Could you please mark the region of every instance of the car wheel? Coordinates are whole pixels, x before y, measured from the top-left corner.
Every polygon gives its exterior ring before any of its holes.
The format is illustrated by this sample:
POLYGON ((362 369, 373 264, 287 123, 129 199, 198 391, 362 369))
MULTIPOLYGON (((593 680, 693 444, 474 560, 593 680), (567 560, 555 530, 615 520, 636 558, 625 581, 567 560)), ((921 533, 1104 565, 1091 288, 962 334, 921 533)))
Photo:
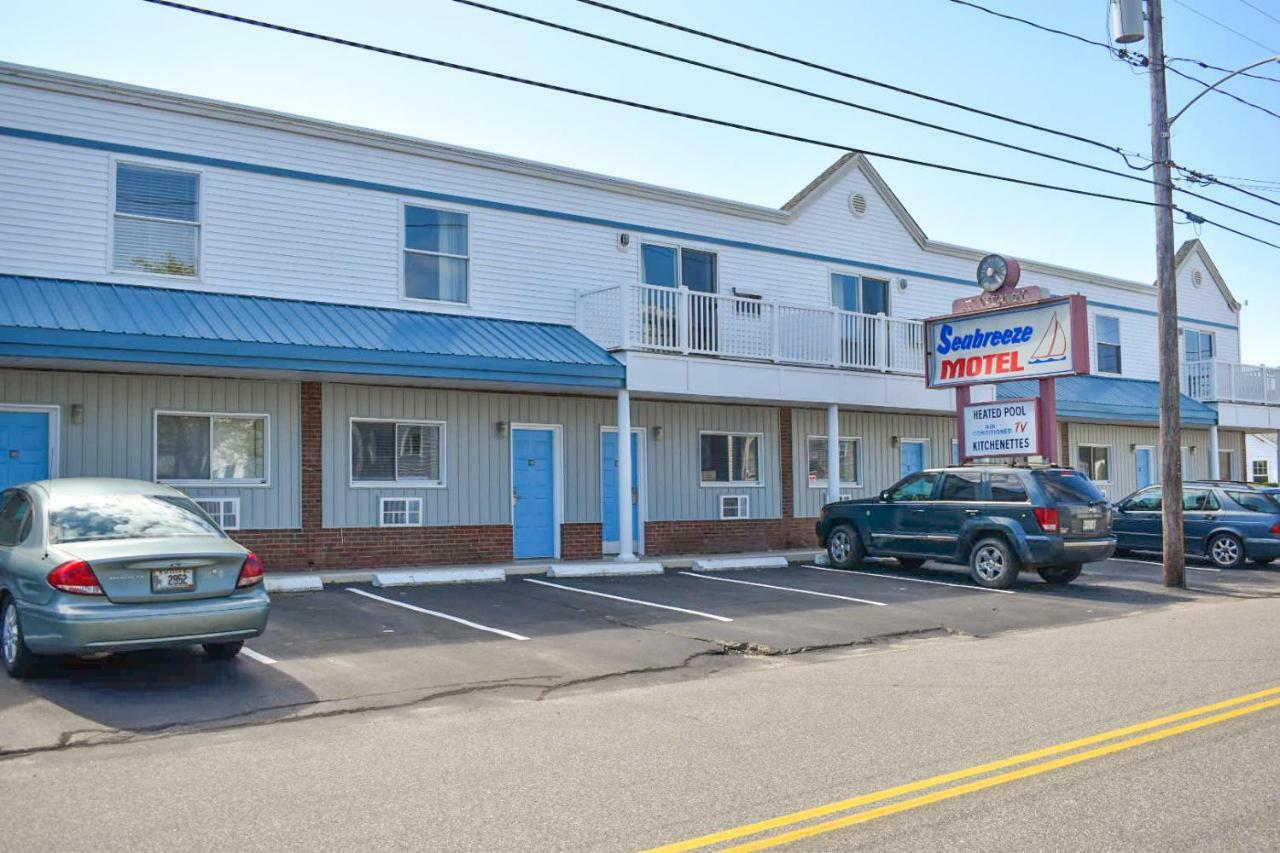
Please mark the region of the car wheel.
POLYGON ((243 641, 234 641, 236 642, 216 643, 211 643, 203 644, 204 652, 208 659, 213 660, 229 660, 238 655, 243 646, 243 641))
POLYGON ((918 558, 905 558, 899 557, 898 561, 902 568, 907 570, 914 571, 919 569, 925 564, 926 560, 918 558))
POLYGON ((854 528, 848 524, 840 524, 834 528, 828 536, 827 549, 830 564, 834 567, 842 569, 850 569, 861 563, 864 555, 862 544, 854 528))
POLYGON ((1232 534, 1222 533, 1212 537, 1208 544, 1207 553, 1214 566, 1223 569, 1233 569, 1242 565, 1245 559, 1244 551, 1241 541, 1232 534))
POLYGON ((1067 566, 1041 567, 1037 571, 1045 582, 1054 585, 1066 585, 1078 578, 1083 568, 1083 564, 1075 564, 1067 566))
POLYGON ((16 603, 11 597, 6 596, 0 606, 0 658, 8 675, 14 678, 23 678, 30 674, 36 662, 36 657, 27 646, 22 632, 21 623, 16 603))
POLYGON ((969 558, 970 575, 977 584, 987 588, 1006 589, 1012 586, 1016 579, 1020 568, 1017 557, 1005 541, 998 538, 988 538, 979 541, 972 548, 969 558))

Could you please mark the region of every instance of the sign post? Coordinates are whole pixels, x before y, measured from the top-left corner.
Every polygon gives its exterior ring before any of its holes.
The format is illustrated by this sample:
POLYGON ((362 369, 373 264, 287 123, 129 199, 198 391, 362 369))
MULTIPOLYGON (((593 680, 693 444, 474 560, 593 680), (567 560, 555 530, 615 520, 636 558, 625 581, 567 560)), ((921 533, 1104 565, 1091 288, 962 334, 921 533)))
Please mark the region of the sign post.
POLYGON ((961 462, 976 458, 1007 456, 1038 456, 1052 463, 1060 461, 1056 405, 1056 377, 1089 373, 1087 302, 1082 295, 1055 297, 1040 287, 1016 288, 1021 269, 1015 260, 992 255, 979 262, 978 281, 985 293, 953 302, 953 314, 925 320, 927 387, 955 389, 961 462), (1040 397, 972 403, 972 385, 1037 379, 1040 397))

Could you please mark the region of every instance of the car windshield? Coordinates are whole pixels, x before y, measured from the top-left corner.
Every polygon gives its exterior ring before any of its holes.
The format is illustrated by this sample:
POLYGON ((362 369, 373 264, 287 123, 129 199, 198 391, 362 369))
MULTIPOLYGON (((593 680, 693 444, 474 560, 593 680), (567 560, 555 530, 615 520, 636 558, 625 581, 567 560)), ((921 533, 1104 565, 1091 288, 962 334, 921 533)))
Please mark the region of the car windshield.
POLYGON ((1105 502, 1106 498, 1089 478, 1076 470, 1050 470, 1033 472, 1033 476, 1040 485, 1051 503, 1067 504, 1105 502))
POLYGON ((129 494, 60 497, 55 494, 50 503, 50 543, 65 543, 126 539, 151 539, 193 536, 202 537, 223 537, 217 527, 203 515, 191 501, 185 498, 161 495, 129 494))

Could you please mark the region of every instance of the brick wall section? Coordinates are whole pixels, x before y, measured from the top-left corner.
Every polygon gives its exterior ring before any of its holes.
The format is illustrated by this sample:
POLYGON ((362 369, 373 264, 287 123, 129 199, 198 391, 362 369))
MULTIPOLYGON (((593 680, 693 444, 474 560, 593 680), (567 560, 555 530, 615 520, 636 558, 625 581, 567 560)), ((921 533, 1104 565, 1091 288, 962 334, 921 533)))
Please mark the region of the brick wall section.
POLYGON ((472 525, 468 526, 399 528, 342 528, 311 530, 257 530, 236 532, 233 538, 260 555, 269 571, 288 570, 364 568, 483 562, 508 562, 512 560, 512 527, 505 525, 472 525))
POLYGON ((791 519, 794 515, 794 496, 792 418, 792 409, 788 407, 779 408, 780 481, 781 487, 781 514, 784 519, 791 519))
POLYGON ((323 485, 322 384, 315 382, 302 382, 300 392, 301 404, 300 423, 301 498, 302 525, 304 530, 321 530, 323 525, 323 485))
POLYGON ((1060 455, 1057 461, 1059 465, 1070 467, 1074 465, 1074 461, 1071 457, 1070 448, 1069 423, 1059 421, 1060 448, 1060 455))
POLYGON ((817 546, 813 518, 785 518, 781 519, 715 520, 650 522, 646 525, 646 552, 653 555, 690 553, 712 553, 774 550, 817 546))
POLYGON ((561 552, 564 559, 589 559, 602 557, 602 523, 589 522, 587 523, 563 523, 561 527, 561 552))

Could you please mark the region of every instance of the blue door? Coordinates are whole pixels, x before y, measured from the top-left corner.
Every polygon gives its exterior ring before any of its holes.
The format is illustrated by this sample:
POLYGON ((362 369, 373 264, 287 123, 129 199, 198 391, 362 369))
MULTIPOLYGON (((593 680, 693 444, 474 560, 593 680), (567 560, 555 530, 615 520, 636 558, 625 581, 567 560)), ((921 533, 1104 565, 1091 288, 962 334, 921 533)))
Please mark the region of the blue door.
POLYGON ((515 428, 513 432, 513 545, 515 558, 535 558, 554 557, 556 540, 554 450, 554 430, 541 428, 515 428))
POLYGON ((50 433, 49 414, 37 412, 0 412, 0 489, 20 483, 47 478, 49 474, 49 439, 50 433))
POLYGON ((1152 448, 1148 447, 1140 447, 1135 450, 1136 455, 1137 469, 1137 487, 1140 489, 1145 488, 1154 482, 1152 466, 1153 452, 1152 448))
MULTIPOLYGON (((618 488, 618 435, 616 431, 603 432, 601 465, 602 477, 602 521, 604 542, 615 548, 619 545, 619 531, 617 506, 618 488)), ((632 469, 631 474, 631 505, 633 542, 638 543, 642 542, 639 507, 639 482, 640 473, 638 437, 633 431, 631 438, 632 469)))
POLYGON ((900 446, 900 477, 905 477, 913 473, 923 470, 925 466, 925 443, 921 441, 901 441, 900 446))

